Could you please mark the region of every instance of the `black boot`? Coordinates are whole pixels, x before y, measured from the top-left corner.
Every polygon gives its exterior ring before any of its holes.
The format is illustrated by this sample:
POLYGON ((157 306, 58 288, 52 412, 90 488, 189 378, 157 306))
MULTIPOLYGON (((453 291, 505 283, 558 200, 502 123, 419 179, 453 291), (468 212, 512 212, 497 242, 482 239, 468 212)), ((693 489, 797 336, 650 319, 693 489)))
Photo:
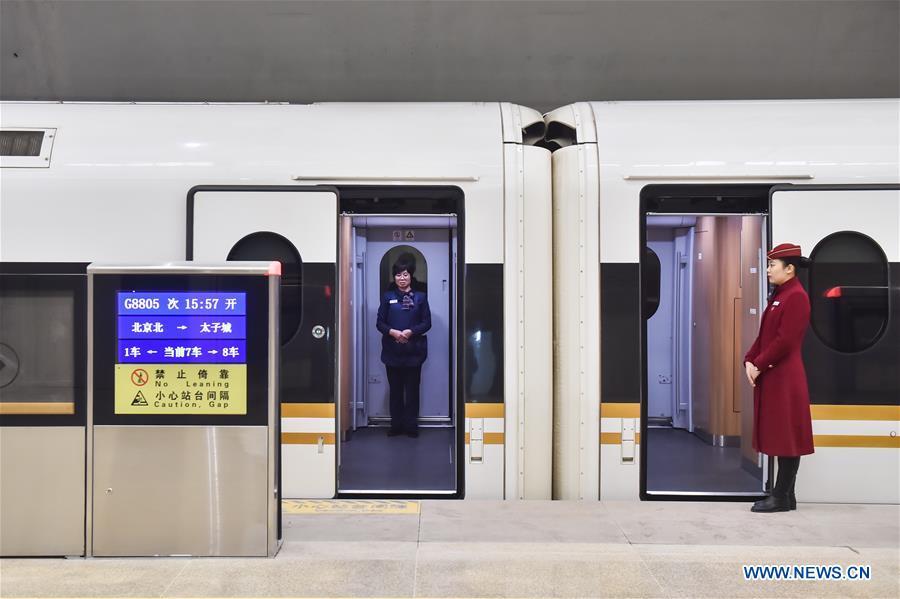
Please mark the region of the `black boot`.
POLYGON ((773 491, 773 494, 762 500, 755 502, 751 508, 751 512, 764 513, 791 511, 789 499, 787 496, 782 496, 776 495, 773 491))
POLYGON ((789 500, 790 510, 797 510, 797 504, 795 490, 796 476, 799 466, 800 457, 795 457, 796 462, 793 467, 792 475, 790 483, 789 492, 789 500))
POLYGON ((771 495, 765 499, 755 502, 751 510, 752 512, 763 513, 789 511, 792 509, 791 504, 791 488, 796 475, 797 468, 799 464, 799 457, 778 457, 778 469, 776 483, 771 495))

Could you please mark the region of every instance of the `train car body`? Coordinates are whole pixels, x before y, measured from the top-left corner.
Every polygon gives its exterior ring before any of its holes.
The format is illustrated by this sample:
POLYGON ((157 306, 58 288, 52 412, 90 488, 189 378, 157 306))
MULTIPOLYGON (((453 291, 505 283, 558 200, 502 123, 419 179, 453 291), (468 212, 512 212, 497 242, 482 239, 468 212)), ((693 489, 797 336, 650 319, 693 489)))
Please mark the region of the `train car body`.
MULTIPOLYGON (((551 423, 550 152, 532 145, 544 132, 538 112, 508 103, 448 104, 204 104, 4 103, 1 108, 4 143, 0 208, 0 253, 5 277, 75 263, 255 260, 265 255, 283 261, 281 378, 282 496, 287 498, 382 497, 550 498, 551 423), (374 314, 400 247, 418 260, 418 281, 431 299, 434 318, 424 375, 420 439, 384 439, 388 386, 379 357, 374 314)), ((23 373, 52 337, 42 321, 67 322, 5 302, 15 312, 3 317, 28 323, 0 341, 17 347, 23 373)), ((18 405, 5 411, 4 426, 31 409, 19 398, 36 379, 25 376, 4 390, 5 400, 18 405)))
POLYGON ((803 348, 811 395, 815 454, 802 459, 797 481, 798 501, 898 503, 900 463, 900 314, 900 164, 900 105, 897 100, 845 101, 586 102, 565 106, 546 115, 548 141, 558 147, 553 153, 555 314, 554 497, 594 499, 751 499, 764 493, 770 471, 766 458, 752 450, 752 392, 743 374, 742 357, 754 338, 766 303, 765 251, 780 242, 799 243, 813 264, 799 275, 812 300, 812 321, 803 348))

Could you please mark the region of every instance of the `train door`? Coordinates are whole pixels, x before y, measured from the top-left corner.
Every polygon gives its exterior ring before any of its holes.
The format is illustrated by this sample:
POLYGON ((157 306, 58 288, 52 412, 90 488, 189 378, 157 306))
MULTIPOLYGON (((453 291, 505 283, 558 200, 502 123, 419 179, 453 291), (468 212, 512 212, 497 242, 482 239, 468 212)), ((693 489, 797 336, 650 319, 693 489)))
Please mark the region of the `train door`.
POLYGON ((900 400, 900 320, 897 316, 900 294, 900 185, 784 185, 771 188, 772 243, 790 242, 799 244, 811 262, 808 269, 800 269, 798 276, 809 295, 811 307, 810 327, 804 339, 803 354, 812 406, 815 453, 801 460, 797 497, 830 502, 897 503, 900 486, 896 439, 898 407, 900 400), (841 484, 834 483, 836 472, 841 484))
MULTIPOLYGON (((451 238, 449 229, 402 229, 372 228, 358 238, 366 243, 365 259, 366 293, 365 300, 367 323, 375 323, 381 297, 392 285, 391 266, 401 257, 409 258, 416 269, 413 278, 413 287, 427 294, 433 325, 427 336, 429 345, 432 349, 429 359, 423 364, 419 416, 420 425, 451 425, 449 354, 439 348, 449 348, 450 284, 451 238)), ((366 340, 362 371, 367 372, 367 383, 363 389, 363 410, 367 424, 387 424, 390 420, 389 392, 380 356, 382 350, 380 334, 368 334, 366 340)))
POLYGON ((764 256, 766 240, 768 186, 649 186, 642 195, 645 210, 641 233, 644 245, 641 261, 643 328, 642 355, 644 372, 641 433, 641 495, 646 499, 689 497, 728 498, 752 498, 763 496, 768 473, 766 458, 752 449, 753 391, 743 378, 742 357, 757 333, 766 291, 764 256))
POLYGON ((280 296, 280 402, 282 434, 282 496, 289 498, 333 497, 335 493, 336 437, 335 388, 336 337, 335 316, 338 192, 330 187, 271 186, 253 187, 204 186, 192 189, 188 197, 187 256, 190 260, 217 262, 229 260, 278 260, 282 265, 282 284, 280 296))
POLYGON ((647 321, 648 335, 647 357, 649 371, 658 384, 648 386, 648 422, 650 426, 692 429, 690 403, 691 334, 690 320, 693 270, 691 259, 695 217, 656 217, 648 220, 646 252, 648 261, 659 262, 659 276, 658 305, 647 321))
POLYGON ((411 494, 452 494, 457 492, 456 419, 454 382, 455 378, 456 287, 455 282, 456 250, 456 219, 450 216, 343 215, 342 220, 342 243, 353 257, 351 271, 342 276, 342 294, 352 306, 346 336, 341 340, 353 349, 342 353, 342 366, 349 370, 345 392, 347 408, 341 410, 343 421, 339 452, 339 493, 354 494, 402 493, 411 494), (382 296, 394 288, 392 267, 399 259, 411 264, 414 270, 412 288, 425 294, 430 308, 432 327, 426 334, 428 352, 421 373, 417 436, 388 436, 391 426, 390 387, 382 357, 382 335, 375 327, 382 296))

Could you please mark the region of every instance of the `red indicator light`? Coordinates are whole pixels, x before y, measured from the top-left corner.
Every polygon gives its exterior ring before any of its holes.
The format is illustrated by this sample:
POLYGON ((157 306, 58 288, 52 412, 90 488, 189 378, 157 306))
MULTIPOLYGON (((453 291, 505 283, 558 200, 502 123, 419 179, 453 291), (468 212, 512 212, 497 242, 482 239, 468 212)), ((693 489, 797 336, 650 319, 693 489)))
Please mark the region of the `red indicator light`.
POLYGON ((324 285, 324 293, 325 297, 330 299, 332 295, 332 290, 330 285, 326 285, 325 287, 324 285))
POLYGON ((825 296, 827 298, 840 298, 842 295, 842 291, 840 286, 835 286, 837 287, 833 287, 826 291, 825 296))

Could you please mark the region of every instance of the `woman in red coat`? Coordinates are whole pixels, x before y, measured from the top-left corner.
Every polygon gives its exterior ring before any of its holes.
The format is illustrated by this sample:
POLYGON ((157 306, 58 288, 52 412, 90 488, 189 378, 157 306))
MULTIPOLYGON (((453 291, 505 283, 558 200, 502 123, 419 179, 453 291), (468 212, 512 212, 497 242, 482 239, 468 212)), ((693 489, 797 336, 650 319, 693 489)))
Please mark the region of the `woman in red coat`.
POLYGON ((810 302, 807 294, 796 277, 797 269, 808 265, 808 260, 802 256, 800 245, 780 244, 767 254, 768 262, 767 273, 769 282, 776 286, 763 315, 758 336, 745 357, 745 366, 748 379, 754 387, 754 412, 753 447, 758 451, 778 458, 778 472, 775 487, 769 497, 754 504, 752 512, 775 512, 796 509, 794 485, 801 455, 811 454, 814 450, 807 380, 801 354, 802 341, 809 324, 810 314, 810 302))

